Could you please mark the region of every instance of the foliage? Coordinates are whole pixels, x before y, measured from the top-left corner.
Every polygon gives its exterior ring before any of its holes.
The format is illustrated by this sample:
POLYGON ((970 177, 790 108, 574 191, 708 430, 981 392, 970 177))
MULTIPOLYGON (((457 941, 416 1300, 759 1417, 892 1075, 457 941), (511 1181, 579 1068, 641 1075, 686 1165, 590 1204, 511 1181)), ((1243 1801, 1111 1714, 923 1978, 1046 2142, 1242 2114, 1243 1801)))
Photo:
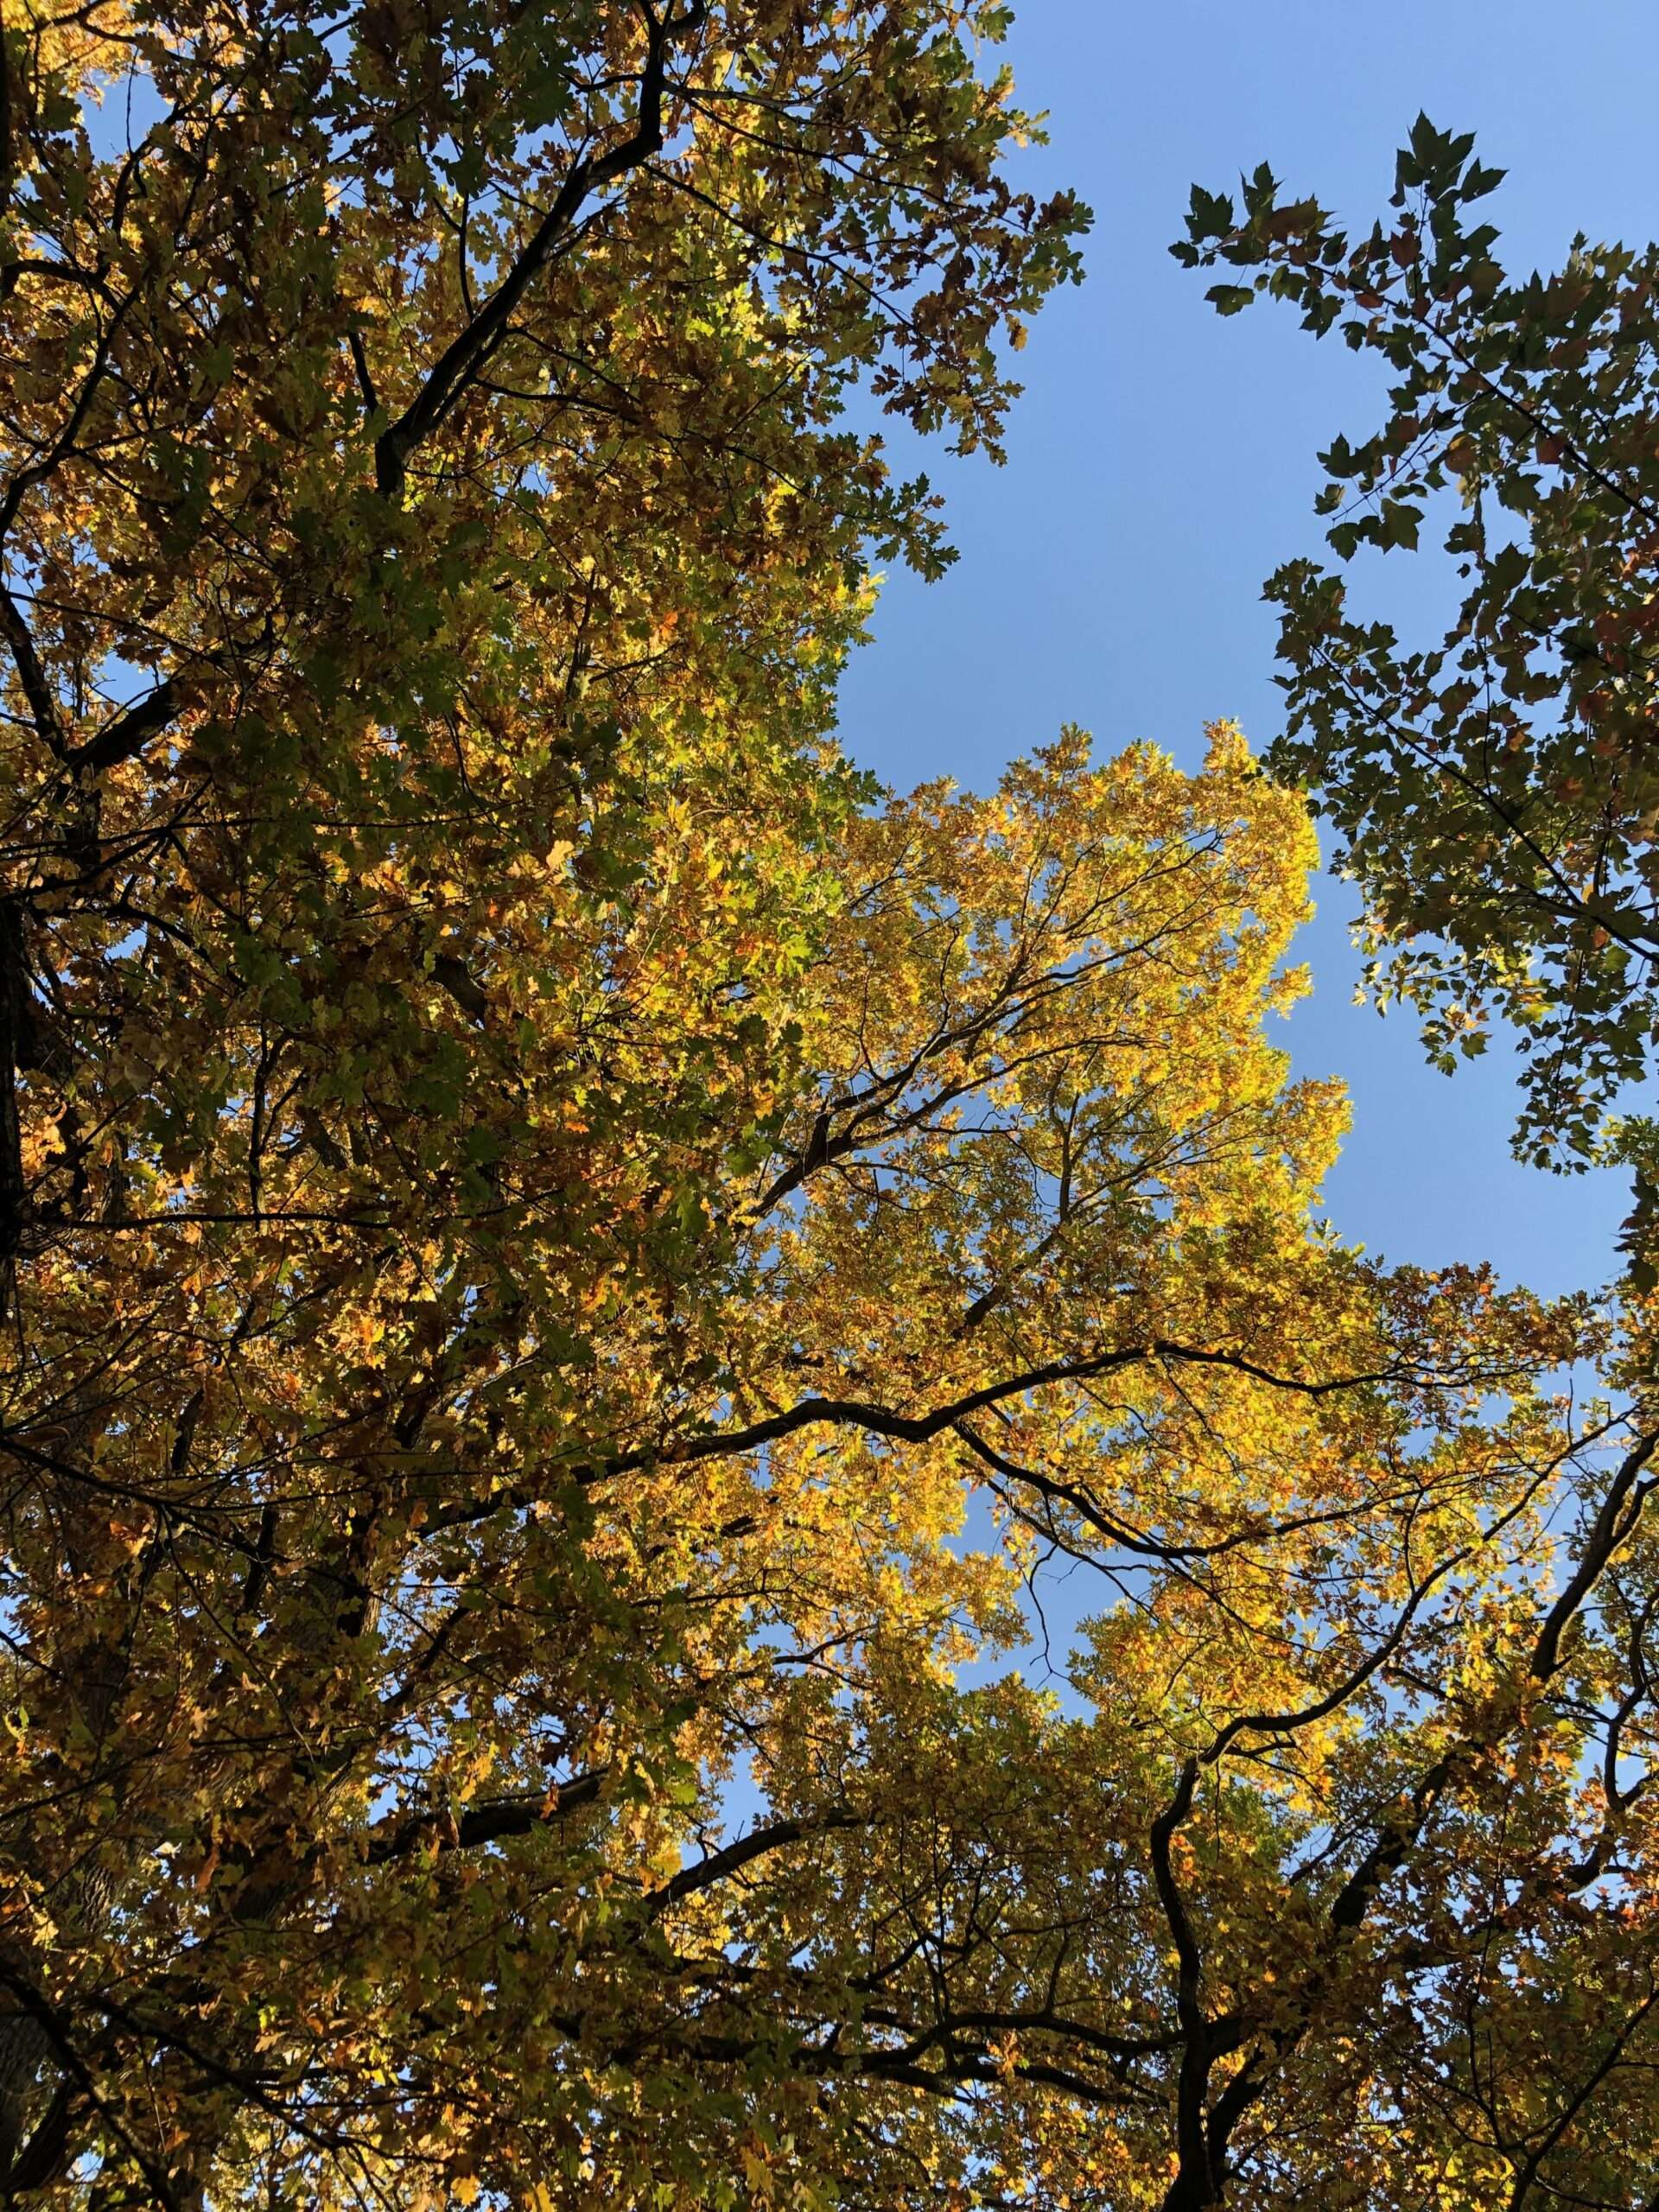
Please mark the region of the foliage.
POLYGON ((1101 765, 1071 731, 982 797, 875 794, 825 734, 874 557, 941 558, 933 510, 835 419, 855 373, 921 427, 989 443, 1009 393, 998 343, 1071 268, 1079 211, 1013 194, 996 164, 1026 125, 969 49, 1002 16, 947 4, 439 5, 349 18, 180 6, 7 20, 4 434, 8 1347, 3 1401, 6 1765, 0 1772, 0 2184, 13 2199, 83 2206, 1077 2206, 1643 2200, 1655 2190, 1647 1637, 1656 1609, 1648 1313, 1501 1294, 1480 1271, 1386 1274, 1336 1240, 1316 1206, 1346 1109, 1268 1046, 1313 850, 1304 810, 1221 725, 1197 775, 1144 748, 1101 765), (1066 1703, 1000 1664, 1058 1559, 1099 1591, 1066 1703), (1618 1413, 1550 1396, 1563 1362, 1597 1358, 1618 1413))
POLYGON ((1379 1001, 1397 995, 1424 1010, 1432 1055, 1444 1066, 1481 1049, 1495 1012, 1516 1027, 1529 1065, 1517 1149, 1542 1165, 1573 1166, 1605 1153, 1659 1170, 1649 1121, 1606 1122, 1621 1090, 1650 1077, 1659 1015, 1659 766, 1653 753, 1655 563, 1659 550, 1659 251, 1575 243, 1560 272, 1518 279, 1505 272, 1478 205, 1502 179, 1473 156, 1473 138, 1441 133, 1421 118, 1398 161, 1391 219, 1352 238, 1313 200, 1287 201, 1265 168, 1243 185, 1242 220, 1231 200, 1195 188, 1183 261, 1255 274, 1208 295, 1225 315, 1264 293, 1300 308, 1304 327, 1379 356, 1393 376, 1383 426, 1357 443, 1339 436, 1322 456, 1328 542, 1344 564, 1362 549, 1414 549, 1435 496, 1459 495, 1444 543, 1465 588, 1440 642, 1407 650, 1389 622, 1356 618, 1342 577, 1305 558, 1287 563, 1266 587, 1279 607, 1290 716, 1272 765, 1314 789, 1368 900, 1379 1001))

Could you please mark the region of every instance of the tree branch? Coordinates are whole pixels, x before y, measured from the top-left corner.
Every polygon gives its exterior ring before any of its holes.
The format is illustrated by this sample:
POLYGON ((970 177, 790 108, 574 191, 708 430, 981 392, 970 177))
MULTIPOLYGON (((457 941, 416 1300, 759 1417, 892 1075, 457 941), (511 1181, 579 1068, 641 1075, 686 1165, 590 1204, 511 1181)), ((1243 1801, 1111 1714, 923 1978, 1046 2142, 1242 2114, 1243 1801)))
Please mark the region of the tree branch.
POLYGON ((666 80, 666 57, 670 36, 693 32, 704 22, 708 0, 693 0, 682 15, 659 19, 648 10, 646 55, 639 80, 639 105, 634 130, 626 141, 594 162, 580 159, 574 163, 544 217, 501 283, 435 364, 415 400, 375 442, 376 486, 388 500, 401 497, 409 457, 461 397, 508 331, 512 316, 526 291, 550 261, 587 199, 658 154, 663 143, 662 106, 666 80))

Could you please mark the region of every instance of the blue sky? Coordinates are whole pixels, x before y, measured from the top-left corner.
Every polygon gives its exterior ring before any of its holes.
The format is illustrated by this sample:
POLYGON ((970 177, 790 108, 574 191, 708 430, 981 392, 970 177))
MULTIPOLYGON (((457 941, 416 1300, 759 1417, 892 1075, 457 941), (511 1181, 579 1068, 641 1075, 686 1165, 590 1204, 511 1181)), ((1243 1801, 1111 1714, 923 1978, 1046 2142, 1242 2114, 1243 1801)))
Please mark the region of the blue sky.
MULTIPOLYGON (((1376 371, 1332 340, 1318 346, 1267 304, 1224 323, 1168 254, 1194 180, 1222 189, 1264 158, 1290 186, 1368 226, 1391 189, 1394 151, 1421 107, 1441 127, 1477 130, 1481 157, 1510 173, 1491 205, 1512 264, 1554 265, 1576 231, 1644 243, 1659 225, 1651 148, 1659 17, 1650 0, 1398 0, 1388 8, 1274 0, 1254 9, 1192 0, 1131 9, 1090 0, 1026 0, 1007 49, 1025 105, 1048 110, 1052 144, 1022 162, 1032 188, 1073 185, 1096 211, 1086 283, 1046 309, 1020 362, 1027 389, 1010 429, 1008 465, 944 463, 894 438, 895 459, 927 468, 944 493, 960 561, 939 585, 895 574, 843 689, 842 734, 854 756, 899 785, 943 773, 977 788, 1070 719, 1091 729, 1103 751, 1146 737, 1195 763, 1205 720, 1231 715, 1262 744, 1279 728, 1280 696, 1271 683, 1274 622, 1259 587, 1281 560, 1318 547, 1316 450, 1378 419, 1376 371)), ((1628 1187, 1611 1175, 1557 1179, 1512 1162, 1513 1072, 1497 1052, 1448 1081, 1423 1064, 1413 1021, 1351 1004, 1358 962, 1346 935, 1352 894, 1328 880, 1300 953, 1313 967, 1315 995, 1282 1028, 1300 1072, 1341 1075, 1354 1094, 1355 1125, 1325 1197, 1340 1232, 1398 1262, 1491 1259, 1507 1276, 1547 1291, 1604 1281, 1628 1187)), ((1362 588, 1405 630, 1436 620, 1446 587, 1430 561, 1396 555, 1363 576, 1362 588)))

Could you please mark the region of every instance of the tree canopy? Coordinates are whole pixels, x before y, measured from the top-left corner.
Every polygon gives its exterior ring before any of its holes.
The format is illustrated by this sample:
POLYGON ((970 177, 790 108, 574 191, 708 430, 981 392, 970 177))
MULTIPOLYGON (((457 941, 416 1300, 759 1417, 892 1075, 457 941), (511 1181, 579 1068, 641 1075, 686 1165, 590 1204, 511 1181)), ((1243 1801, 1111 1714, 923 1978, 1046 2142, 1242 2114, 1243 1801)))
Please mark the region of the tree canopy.
POLYGON ((1351 614, 1344 579, 1306 558, 1286 564, 1266 588, 1280 607, 1289 716, 1274 767, 1313 786, 1370 905, 1381 989, 1424 1010, 1432 1051, 1444 1065, 1481 1050, 1494 1014, 1515 1026, 1529 1063, 1517 1148, 1542 1165, 1576 1165, 1601 1151, 1659 1170, 1649 1116, 1605 1120, 1624 1090, 1650 1075, 1659 1028, 1659 775, 1651 745, 1655 555, 1659 547, 1659 447, 1653 437, 1659 357, 1659 251, 1576 242, 1560 272, 1512 277, 1497 257, 1499 233, 1478 212, 1504 173, 1479 162, 1471 135, 1442 133, 1421 116, 1399 157, 1389 219, 1351 238, 1313 199, 1288 202, 1266 168, 1244 185, 1243 220, 1231 199, 1196 188, 1181 258, 1255 276, 1211 289, 1220 313, 1234 314, 1262 292, 1301 308, 1304 327, 1381 356, 1394 375, 1386 423, 1358 443, 1339 436, 1322 455, 1328 544, 1344 564, 1363 548, 1415 550, 1432 501, 1453 507, 1443 542, 1465 588, 1442 639, 1405 650, 1390 622, 1351 614))
POLYGON ((944 560, 935 508, 840 416, 855 379, 925 432, 995 448, 1025 319, 1075 269, 1083 210, 1013 191, 1000 164, 1031 124, 985 63, 1005 11, 930 0, 379 7, 132 6, 7 18, 0 398, 4 636, 3 1229, 0 2187, 12 2202, 118 2207, 1015 2207, 1644 2205, 1659 2188, 1652 1910, 1653 1300, 1541 1301, 1470 1268, 1388 1271, 1340 1242, 1319 1203, 1347 1108, 1335 1085, 1292 1082, 1266 1027, 1303 986, 1287 960, 1316 854, 1306 809, 1223 723, 1192 774, 1149 747, 1102 762, 1069 730, 982 795, 880 792, 836 748, 833 690, 880 559, 944 560), (1097 1591, 1064 1700, 1021 1669, 1056 1562, 1097 1591))

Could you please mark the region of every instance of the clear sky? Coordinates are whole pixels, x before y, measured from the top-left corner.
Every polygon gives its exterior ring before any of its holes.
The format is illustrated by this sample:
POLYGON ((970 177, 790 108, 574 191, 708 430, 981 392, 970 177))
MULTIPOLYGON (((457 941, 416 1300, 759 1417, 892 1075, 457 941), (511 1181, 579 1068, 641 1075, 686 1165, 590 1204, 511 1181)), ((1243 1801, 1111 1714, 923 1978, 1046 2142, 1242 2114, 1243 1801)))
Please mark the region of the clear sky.
MULTIPOLYGON (((921 460, 944 494, 959 562, 939 585, 895 575, 843 690, 842 733, 853 755, 896 785, 945 773, 974 788, 1072 719, 1109 750, 1144 736, 1195 763, 1205 720, 1231 715, 1262 744, 1279 728, 1280 696, 1271 683, 1275 619, 1259 600, 1262 579, 1288 555, 1319 550, 1315 454, 1339 429, 1357 435, 1379 421, 1376 372, 1335 340, 1317 345, 1269 302, 1223 322, 1168 254, 1194 181, 1225 189, 1264 158, 1287 183, 1367 227, 1392 189, 1393 153, 1421 107, 1441 127, 1476 130, 1481 158, 1510 173, 1491 205, 1512 264, 1554 266, 1576 232, 1644 243, 1659 227, 1652 174, 1659 16, 1652 0, 1265 0, 1253 7, 1185 0, 1136 8, 1096 0, 1025 0, 1007 49, 1026 106, 1048 110, 1052 143, 1022 164, 1033 189, 1073 185, 1096 211, 1085 285, 1053 301, 1033 327, 1006 467, 921 460)), ((1605 1281, 1628 1185, 1608 1174, 1558 1180, 1510 1160, 1514 1077, 1500 1052, 1446 1080, 1422 1062, 1413 1021, 1351 1005, 1358 963, 1346 936, 1351 893, 1329 880, 1300 954, 1313 965, 1315 995, 1282 1029, 1300 1072, 1341 1075, 1354 1095, 1355 1126, 1325 1198, 1338 1230, 1390 1259, 1430 1263, 1483 1257, 1544 1291, 1605 1281)), ((1440 613, 1446 581, 1423 556, 1394 556, 1363 582, 1404 631, 1440 613)))

